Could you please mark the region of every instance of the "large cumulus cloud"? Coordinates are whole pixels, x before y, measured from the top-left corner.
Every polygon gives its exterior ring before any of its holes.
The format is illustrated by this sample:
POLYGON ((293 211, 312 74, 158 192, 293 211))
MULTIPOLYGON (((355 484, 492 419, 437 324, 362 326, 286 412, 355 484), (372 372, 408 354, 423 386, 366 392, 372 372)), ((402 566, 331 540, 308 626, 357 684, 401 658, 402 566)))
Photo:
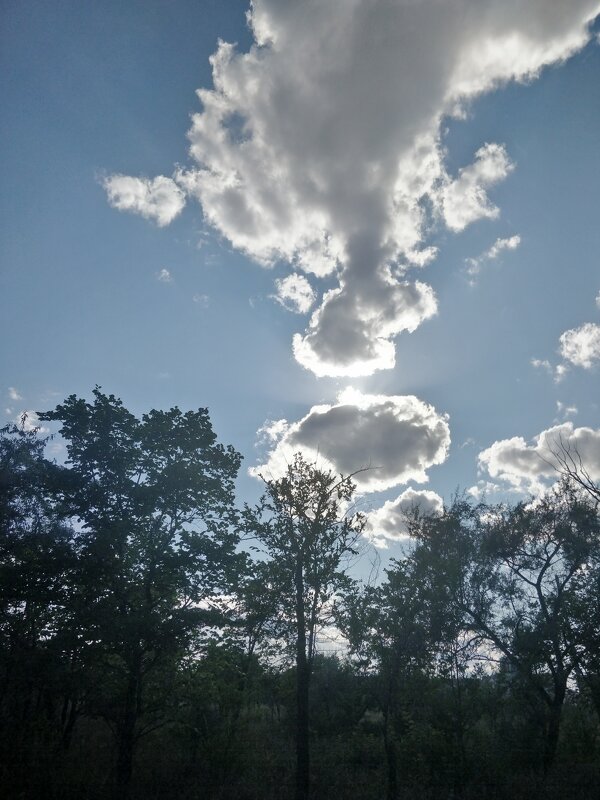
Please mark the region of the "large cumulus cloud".
MULTIPOLYGON (((424 264, 436 254, 426 243, 430 223, 437 218, 456 232, 480 218, 494 218, 499 213, 487 192, 513 168, 508 154, 502 144, 482 141, 472 161, 452 177, 445 168, 439 127, 445 114, 461 114, 468 100, 507 81, 533 78, 543 66, 568 58, 590 38, 587 24, 600 10, 599 0, 418 0, 346 0, 337 3, 320 0, 253 0, 249 18, 255 42, 247 54, 222 41, 212 59, 214 88, 197 92, 203 109, 194 116, 189 134, 192 165, 174 175, 177 186, 200 201, 205 218, 236 247, 266 265, 282 259, 318 277, 338 273, 340 288, 326 293, 304 336, 297 336, 293 347, 300 362, 317 374, 344 375, 368 374, 394 364, 393 338, 402 330, 411 331, 436 311, 432 291, 406 276, 407 269, 424 264)), ((113 192, 112 203, 156 218, 161 225, 178 208, 179 200, 172 190, 165 215, 148 210, 148 187, 135 187, 122 202, 113 192)))
POLYGON ((251 469, 251 474, 267 477, 282 475, 295 452, 300 451, 323 468, 331 468, 346 475, 357 472, 355 479, 358 489, 363 492, 384 490, 412 480, 422 483, 428 481, 427 468, 445 461, 450 443, 450 435, 447 417, 414 396, 371 395, 348 389, 341 393, 336 404, 315 406, 301 420, 290 424, 279 421, 262 431, 273 444, 265 464, 251 469))

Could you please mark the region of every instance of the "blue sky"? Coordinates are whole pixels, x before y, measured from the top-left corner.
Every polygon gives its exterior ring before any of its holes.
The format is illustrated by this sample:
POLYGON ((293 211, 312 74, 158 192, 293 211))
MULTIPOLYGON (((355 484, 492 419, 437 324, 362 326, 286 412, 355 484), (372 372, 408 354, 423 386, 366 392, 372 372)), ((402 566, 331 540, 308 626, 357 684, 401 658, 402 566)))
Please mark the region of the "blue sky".
POLYGON ((405 4, 383 0, 328 4, 257 0, 249 25, 246 2, 25 2, 2 3, 2 243, 0 289, 2 418, 11 420, 23 410, 46 410, 72 392, 88 396, 97 383, 138 414, 150 408, 208 406, 220 440, 235 445, 245 456, 239 496, 253 498, 260 486, 245 470, 261 466, 274 474, 298 447, 341 470, 377 465, 361 487, 375 537, 394 554, 402 526, 398 512, 415 500, 433 510, 458 487, 495 498, 540 491, 554 479, 542 458, 559 435, 570 438, 600 478, 600 220, 600 26, 594 1, 531 3, 522 15, 508 1, 405 4))

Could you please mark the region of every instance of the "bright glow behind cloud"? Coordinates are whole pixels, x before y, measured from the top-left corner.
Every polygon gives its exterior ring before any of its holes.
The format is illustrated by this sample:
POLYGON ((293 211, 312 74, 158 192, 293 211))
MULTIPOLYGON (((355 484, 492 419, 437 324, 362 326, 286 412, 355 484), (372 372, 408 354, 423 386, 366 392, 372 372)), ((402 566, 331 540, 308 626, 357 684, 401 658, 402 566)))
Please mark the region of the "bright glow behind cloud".
POLYGON ((265 265, 281 259, 320 277, 339 271, 340 289, 327 292, 305 335, 295 337, 294 352, 301 363, 319 375, 359 375, 394 366, 394 337, 402 330, 412 331, 436 310, 431 289, 406 280, 406 268, 425 263, 435 254, 425 243, 429 223, 441 218, 454 232, 481 218, 495 218, 499 213, 486 192, 513 168, 504 146, 485 142, 455 178, 446 172, 439 124, 446 113, 462 113, 465 101, 506 81, 533 78, 543 66, 566 59, 590 38, 586 25, 600 10, 599 0, 489 0, 419 0, 347 0, 337 3, 314 0, 254 0, 249 17, 256 44, 246 53, 237 53, 233 45, 221 42, 212 59, 214 89, 198 91, 204 109, 193 117, 189 138, 193 166, 156 185, 117 175, 105 181, 110 202, 119 208, 136 211, 165 224, 180 211, 183 190, 200 201, 205 218, 237 248, 265 265))

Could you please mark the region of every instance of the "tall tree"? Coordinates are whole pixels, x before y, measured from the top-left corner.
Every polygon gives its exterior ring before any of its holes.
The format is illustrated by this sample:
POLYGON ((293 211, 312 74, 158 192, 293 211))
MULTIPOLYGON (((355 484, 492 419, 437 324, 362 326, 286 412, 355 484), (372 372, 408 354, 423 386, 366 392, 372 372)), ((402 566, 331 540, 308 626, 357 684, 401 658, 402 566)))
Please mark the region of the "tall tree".
POLYGON ((348 559, 357 554, 357 544, 365 525, 364 515, 353 512, 350 504, 356 489, 351 476, 338 476, 307 461, 297 453, 282 478, 265 480, 266 491, 257 508, 245 508, 244 518, 246 531, 256 538, 259 550, 269 561, 269 577, 267 588, 278 600, 278 616, 284 628, 287 646, 293 651, 296 669, 296 800, 306 800, 310 792, 309 695, 311 677, 319 629, 329 620, 333 596, 346 585, 345 567, 348 559))
MULTIPOLYGON (((375 677, 378 704, 383 716, 382 734, 387 766, 387 799, 394 800, 398 795, 398 744, 405 727, 405 712, 410 700, 410 683, 432 673, 441 653, 456 640, 460 628, 452 607, 439 594, 431 592, 427 579, 427 565, 408 555, 400 561, 392 559, 384 581, 376 586, 355 584, 346 592, 338 609, 338 623, 347 640, 356 665, 375 677)), ((422 518, 416 512, 411 518, 413 522, 422 518)))
POLYGON ((27 790, 17 788, 20 781, 30 785, 35 778, 30 769, 33 759, 37 762, 37 775, 42 773, 51 748, 40 742, 42 731, 47 738, 67 740, 74 718, 74 708, 69 706, 71 671, 64 650, 64 632, 68 627, 69 579, 74 567, 74 534, 53 502, 52 489, 59 469, 44 458, 45 439, 24 425, 10 425, 0 429, 0 742, 0 761, 11 759, 12 794, 27 790))
POLYGON ((72 395, 52 411, 39 414, 41 420, 61 422, 60 432, 66 442, 68 471, 60 493, 64 510, 80 528, 78 550, 80 568, 77 580, 78 629, 88 662, 102 676, 90 698, 90 712, 103 716, 115 732, 117 747, 115 797, 128 797, 135 744, 141 735, 161 719, 146 697, 169 663, 175 663, 183 648, 210 614, 210 597, 228 587, 236 563, 235 550, 237 539, 230 527, 234 483, 241 457, 231 448, 217 444, 206 408, 183 413, 177 407, 167 411, 152 410, 138 419, 125 409, 121 401, 96 387, 92 404, 72 395))
POLYGON ((420 542, 418 557, 430 564, 430 579, 441 596, 445 594, 461 614, 465 628, 484 640, 503 656, 547 710, 543 767, 546 773, 553 766, 558 740, 561 716, 569 679, 579 663, 581 643, 577 641, 571 613, 578 586, 598 545, 599 521, 596 509, 566 483, 535 503, 520 503, 512 507, 473 506, 459 499, 442 517, 425 519, 412 530, 420 542))

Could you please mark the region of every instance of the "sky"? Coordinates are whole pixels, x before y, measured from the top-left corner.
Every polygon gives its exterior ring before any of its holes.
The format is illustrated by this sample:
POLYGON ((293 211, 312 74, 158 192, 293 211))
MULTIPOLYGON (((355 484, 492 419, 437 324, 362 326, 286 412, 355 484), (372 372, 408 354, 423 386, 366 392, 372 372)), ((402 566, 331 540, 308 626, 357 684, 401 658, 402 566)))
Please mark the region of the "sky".
POLYGON ((368 534, 388 557, 400 552, 405 534, 402 512, 416 505, 435 514, 459 491, 491 500, 539 495, 555 480, 551 453, 561 442, 578 451, 593 477, 600 480, 600 3, 596 0, 298 0, 104 0, 100 2, 3 0, 1 7, 2 123, 0 422, 52 408, 72 392, 89 398, 95 385, 118 396, 136 415, 153 408, 208 408, 220 441, 232 444, 245 456, 238 486, 240 500, 253 500, 261 490, 260 475, 277 476, 298 450, 324 467, 356 475, 361 508, 369 515, 368 534))

